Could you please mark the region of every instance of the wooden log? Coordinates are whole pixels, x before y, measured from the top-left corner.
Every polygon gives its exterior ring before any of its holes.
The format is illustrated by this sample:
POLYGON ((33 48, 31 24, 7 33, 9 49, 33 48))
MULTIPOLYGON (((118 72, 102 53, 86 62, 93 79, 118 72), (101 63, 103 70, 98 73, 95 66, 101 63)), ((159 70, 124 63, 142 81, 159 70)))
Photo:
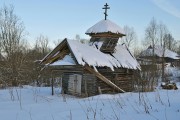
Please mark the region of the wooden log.
POLYGON ((105 82, 107 84, 113 88, 118 91, 120 91, 124 93, 125 91, 124 90, 120 88, 116 85, 113 83, 108 79, 101 74, 90 67, 91 66, 86 65, 84 66, 85 68, 86 69, 90 72, 95 75, 101 80, 105 82))
POLYGON ((99 94, 102 94, 102 91, 100 87, 98 87, 98 90, 99 94))
POLYGON ((67 41, 66 37, 56 48, 52 51, 44 58, 43 59, 40 63, 42 64, 46 64, 50 62, 48 61, 52 59, 50 58, 55 55, 53 54, 55 54, 59 51, 61 51, 66 45, 67 41))
POLYGON ((65 49, 65 50, 61 52, 59 50, 59 53, 55 56, 51 58, 48 59, 48 63, 51 63, 57 60, 57 59, 61 59, 70 52, 68 48, 65 49))

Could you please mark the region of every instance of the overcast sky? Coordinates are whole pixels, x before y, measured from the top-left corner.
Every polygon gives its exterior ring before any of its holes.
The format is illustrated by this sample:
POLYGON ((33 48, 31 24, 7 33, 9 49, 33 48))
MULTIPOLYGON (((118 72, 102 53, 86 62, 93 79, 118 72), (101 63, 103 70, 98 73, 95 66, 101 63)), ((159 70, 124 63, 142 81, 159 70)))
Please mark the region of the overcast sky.
POLYGON ((29 41, 34 39, 41 34, 48 36, 51 41, 59 39, 68 38, 72 39, 75 38, 76 34, 79 34, 81 38, 90 38, 84 33, 87 29, 104 18, 104 13, 103 15, 104 10, 102 9, 103 5, 107 2, 110 6, 110 10, 108 10, 108 19, 109 19, 117 24, 121 27, 127 25, 134 28, 137 34, 139 40, 142 40, 144 36, 144 31, 147 26, 152 18, 153 17, 167 25, 167 26, 176 40, 180 40, 180 0, 0 0, 0 6, 12 4, 15 8, 15 12, 21 19, 24 23, 27 32, 29 33, 28 36, 29 41))

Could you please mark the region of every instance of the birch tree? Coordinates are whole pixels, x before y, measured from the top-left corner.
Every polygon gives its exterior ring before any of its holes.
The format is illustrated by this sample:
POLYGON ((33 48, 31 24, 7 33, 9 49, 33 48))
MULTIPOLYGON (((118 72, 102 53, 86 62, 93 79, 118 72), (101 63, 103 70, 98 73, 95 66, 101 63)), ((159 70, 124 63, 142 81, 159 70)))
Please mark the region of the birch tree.
POLYGON ((160 23, 158 28, 159 32, 159 37, 160 45, 162 49, 162 53, 163 51, 161 59, 163 60, 161 60, 162 66, 161 70, 162 72, 162 77, 161 75, 162 81, 165 81, 165 60, 164 59, 165 55, 165 51, 167 47, 167 42, 166 44, 167 40, 167 37, 168 39, 167 35, 169 32, 169 31, 166 25, 161 22, 160 23))
MULTIPOLYGON (((152 19, 149 24, 145 31, 145 40, 148 45, 150 45, 148 44, 152 45, 153 48, 156 46, 154 45, 158 43, 158 26, 157 22, 155 18, 152 18, 152 19)), ((153 50, 153 57, 154 55, 154 48, 153 50)))

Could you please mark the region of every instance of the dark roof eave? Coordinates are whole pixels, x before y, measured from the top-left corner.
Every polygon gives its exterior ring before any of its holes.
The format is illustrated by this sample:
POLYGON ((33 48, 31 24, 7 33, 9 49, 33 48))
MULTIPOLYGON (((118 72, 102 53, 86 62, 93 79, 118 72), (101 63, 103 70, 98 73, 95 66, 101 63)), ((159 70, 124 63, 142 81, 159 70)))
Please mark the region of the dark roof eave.
POLYGON ((112 32, 108 31, 110 32, 102 32, 92 33, 94 32, 88 33, 86 33, 84 34, 91 35, 104 34, 115 34, 121 36, 126 36, 126 35, 122 33, 117 33, 119 32, 116 33, 112 32))

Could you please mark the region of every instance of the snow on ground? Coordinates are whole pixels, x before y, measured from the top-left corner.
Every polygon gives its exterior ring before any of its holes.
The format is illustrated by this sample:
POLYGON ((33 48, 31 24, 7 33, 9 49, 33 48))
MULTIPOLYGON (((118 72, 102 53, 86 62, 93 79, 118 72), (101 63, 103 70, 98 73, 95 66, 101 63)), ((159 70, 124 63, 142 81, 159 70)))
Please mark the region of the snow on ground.
POLYGON ((180 77, 180 68, 176 67, 171 67, 168 63, 168 65, 165 69, 165 73, 169 76, 178 77, 180 77))
MULTIPOLYGON (((56 94, 53 96, 51 96, 51 87, 36 87, 26 86, 22 88, 15 88, 0 90, 0 114, 1 120, 87 120, 95 120, 93 119, 100 120, 133 120, 180 120, 180 90, 165 90, 158 89, 154 92, 140 93, 128 93, 112 95, 106 94, 96 96, 87 98, 78 98, 71 96, 59 94, 60 89, 56 88, 55 91, 56 94)), ((179 89, 180 89, 180 84, 178 84, 179 89)))
POLYGON ((168 64, 167 65, 165 69, 165 74, 167 79, 171 82, 180 82, 180 68, 171 66, 172 65, 168 64))

